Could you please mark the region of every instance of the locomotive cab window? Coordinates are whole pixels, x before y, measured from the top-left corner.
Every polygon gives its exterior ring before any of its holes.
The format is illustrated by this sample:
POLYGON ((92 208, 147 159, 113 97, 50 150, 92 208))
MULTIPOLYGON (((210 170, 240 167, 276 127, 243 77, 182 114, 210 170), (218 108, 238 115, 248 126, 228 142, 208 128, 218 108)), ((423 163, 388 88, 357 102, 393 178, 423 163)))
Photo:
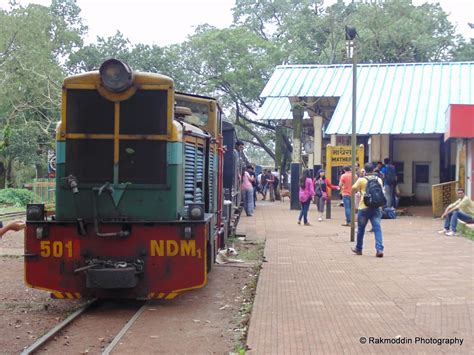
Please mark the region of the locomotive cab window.
POLYGON ((186 116, 183 120, 189 123, 198 125, 203 126, 207 124, 209 119, 209 105, 206 103, 201 103, 184 100, 177 99, 175 105, 189 108, 192 112, 192 116, 186 116))
POLYGON ((130 99, 120 102, 120 134, 167 134, 167 91, 163 90, 139 90, 130 99))
POLYGON ((114 130, 114 103, 103 98, 96 90, 85 90, 69 89, 67 92, 67 114, 66 127, 67 133, 100 134, 113 134, 114 130))

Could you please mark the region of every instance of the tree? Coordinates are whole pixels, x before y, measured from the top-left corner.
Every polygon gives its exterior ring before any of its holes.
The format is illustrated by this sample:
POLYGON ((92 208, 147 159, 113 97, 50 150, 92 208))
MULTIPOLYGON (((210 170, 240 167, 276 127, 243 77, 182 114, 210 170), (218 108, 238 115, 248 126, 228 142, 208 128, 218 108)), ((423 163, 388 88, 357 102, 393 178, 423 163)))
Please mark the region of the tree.
POLYGON ((32 158, 36 161, 46 160, 46 152, 52 145, 56 123, 59 119, 61 84, 64 74, 61 64, 67 59, 66 54, 82 45, 82 36, 84 29, 80 24, 80 19, 74 17, 80 12, 73 0, 58 0, 53 2, 50 8, 33 4, 23 7, 15 3, 9 10, 1 12, 0 35, 0 68, 1 72, 0 99, 0 128, 3 140, 0 152, 6 171, 6 184, 10 184, 12 161, 17 160, 29 165, 32 158), (26 137, 33 131, 38 139, 14 139, 14 137, 26 137), (29 154, 20 153, 29 150, 29 154), (71 17, 68 21, 68 13, 71 17))
POLYGON ((235 124, 241 128, 251 138, 251 142, 261 147, 269 156, 274 157, 274 149, 265 138, 267 130, 273 131, 275 127, 270 124, 259 122, 252 120, 261 101, 258 96, 274 68, 277 49, 270 42, 263 40, 245 28, 235 27, 221 30, 207 26, 201 26, 196 32, 182 47, 182 64, 189 76, 195 77, 194 86, 190 89, 197 93, 206 93, 220 98, 223 105, 228 108, 235 119, 235 124))
POLYGON ((98 70, 100 66, 106 59, 113 58, 129 62, 131 58, 131 52, 132 46, 129 40, 125 38, 121 32, 117 31, 115 35, 107 38, 101 37, 97 37, 97 43, 88 45, 81 48, 70 56, 67 65, 67 69, 70 74, 74 74, 89 71, 98 70))
POLYGON ((360 4, 350 19, 356 27, 359 33, 359 60, 363 62, 416 62, 445 61, 451 59, 451 51, 456 45, 455 27, 449 22, 447 13, 443 11, 439 4, 430 4, 426 3, 420 6, 413 6, 409 0, 397 0, 383 3, 379 5, 367 4, 360 4))
POLYGON ((257 2, 250 0, 237 0, 234 10, 234 23, 244 26, 264 40, 272 41, 282 48, 280 63, 311 63, 328 64, 345 62, 344 26, 348 24, 355 25, 359 34, 359 62, 413 62, 451 60, 453 50, 457 45, 454 27, 449 21, 447 15, 438 4, 424 4, 420 6, 413 6, 410 0, 398 0, 372 4, 360 3, 351 3, 347 5, 342 1, 324 8, 318 0, 297 1, 277 0, 261 0, 257 2))
MULTIPOLYGON (((474 44, 470 43, 459 37, 458 38, 458 45, 453 49, 452 54, 453 60, 458 61, 473 61, 474 59, 474 44)), ((470 41, 474 41, 474 38, 473 40, 470 41)))

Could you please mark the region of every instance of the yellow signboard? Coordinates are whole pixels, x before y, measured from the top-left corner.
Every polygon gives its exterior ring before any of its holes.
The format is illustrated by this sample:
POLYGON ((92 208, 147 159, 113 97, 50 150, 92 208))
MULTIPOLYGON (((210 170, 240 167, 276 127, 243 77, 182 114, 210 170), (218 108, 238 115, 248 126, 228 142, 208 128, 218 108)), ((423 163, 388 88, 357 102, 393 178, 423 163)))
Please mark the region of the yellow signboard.
MULTIPOLYGON (((335 146, 327 145, 326 152, 326 162, 327 166, 326 171, 326 175, 329 181, 331 181, 331 168, 335 166, 351 166, 352 162, 352 146, 335 146)), ((361 145, 357 147, 357 152, 356 161, 359 165, 359 167, 364 167, 364 147, 361 143, 361 145)))
MULTIPOLYGON (((352 150, 351 146, 335 146, 327 145, 327 163, 329 167, 338 166, 351 166, 352 156, 352 150)), ((357 156, 356 160, 360 167, 363 167, 364 161, 364 146, 360 145, 357 149, 357 156)))

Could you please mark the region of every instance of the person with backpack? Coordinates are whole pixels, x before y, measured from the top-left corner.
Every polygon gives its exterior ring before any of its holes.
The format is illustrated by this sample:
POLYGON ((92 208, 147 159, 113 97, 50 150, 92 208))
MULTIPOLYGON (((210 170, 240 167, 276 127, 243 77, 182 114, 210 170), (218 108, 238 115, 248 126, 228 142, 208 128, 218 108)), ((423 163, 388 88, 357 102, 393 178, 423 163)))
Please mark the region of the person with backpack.
POLYGON ((380 172, 382 173, 384 188, 384 194, 387 201, 387 207, 395 207, 395 189, 397 178, 395 167, 391 163, 390 158, 385 158, 384 163, 385 165, 381 168, 380 172))
POLYGON ((359 178, 352 187, 355 192, 360 191, 362 197, 358 208, 357 221, 357 240, 356 245, 352 249, 353 252, 358 255, 362 255, 364 234, 366 226, 370 219, 372 226, 375 238, 376 257, 383 257, 384 253, 384 249, 382 237, 381 222, 382 213, 380 208, 386 205, 386 200, 383 191, 383 183, 380 178, 373 174, 374 166, 370 163, 365 165, 366 176, 359 178))

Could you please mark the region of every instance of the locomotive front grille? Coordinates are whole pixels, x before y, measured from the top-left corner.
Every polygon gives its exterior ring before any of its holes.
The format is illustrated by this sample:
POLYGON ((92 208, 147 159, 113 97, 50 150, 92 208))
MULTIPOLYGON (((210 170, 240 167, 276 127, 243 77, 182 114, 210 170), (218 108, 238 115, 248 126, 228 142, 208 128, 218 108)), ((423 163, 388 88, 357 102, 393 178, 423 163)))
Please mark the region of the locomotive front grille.
POLYGON ((102 97, 97 90, 89 89, 67 89, 66 129, 66 176, 72 175, 80 182, 102 182, 149 184, 166 184, 167 171, 166 152, 166 140, 157 137, 167 135, 167 113, 168 107, 166 90, 139 90, 132 96, 126 100, 114 103, 102 97), (119 168, 114 170, 114 164, 119 168))

